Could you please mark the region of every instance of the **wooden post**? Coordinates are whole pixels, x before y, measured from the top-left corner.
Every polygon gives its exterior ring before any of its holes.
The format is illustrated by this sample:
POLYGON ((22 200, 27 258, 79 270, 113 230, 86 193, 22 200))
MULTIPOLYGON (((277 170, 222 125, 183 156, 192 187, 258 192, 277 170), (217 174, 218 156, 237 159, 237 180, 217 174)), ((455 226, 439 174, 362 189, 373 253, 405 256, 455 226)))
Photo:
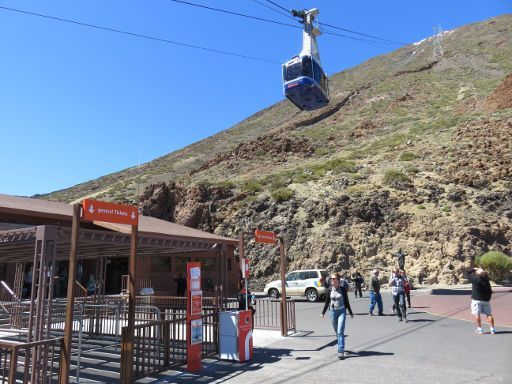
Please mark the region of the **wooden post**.
POLYGON ((76 271, 78 247, 79 238, 80 220, 82 205, 80 204, 73 204, 73 215, 71 239, 71 244, 69 262, 68 275, 67 301, 64 333, 64 337, 61 356, 59 378, 59 384, 69 384, 70 357, 72 344, 73 312, 74 304, 74 286, 76 278, 76 271))
POLYGON ((128 322, 125 335, 127 336, 123 338, 122 350, 121 373, 122 384, 123 383, 127 384, 132 382, 133 361, 134 351, 134 335, 135 315, 136 293, 136 265, 138 226, 132 224, 131 239, 131 246, 129 264, 128 291, 128 322))
POLYGON ((286 283, 285 279, 286 265, 285 255, 284 240, 282 237, 279 237, 280 253, 280 264, 281 286, 281 330, 282 336, 287 336, 288 332, 287 321, 287 317, 286 294, 286 283))

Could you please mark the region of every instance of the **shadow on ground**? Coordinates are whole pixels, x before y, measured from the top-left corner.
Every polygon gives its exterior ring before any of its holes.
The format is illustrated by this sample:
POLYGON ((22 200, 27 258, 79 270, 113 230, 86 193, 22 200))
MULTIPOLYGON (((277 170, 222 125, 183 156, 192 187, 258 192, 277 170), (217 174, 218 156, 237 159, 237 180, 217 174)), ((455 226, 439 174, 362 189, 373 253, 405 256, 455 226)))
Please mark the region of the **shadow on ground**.
POLYGON ((150 383, 154 384, 161 383, 202 383, 214 381, 220 383, 234 378, 248 371, 256 371, 260 369, 265 365, 275 363, 286 357, 290 357, 292 350, 288 349, 274 348, 255 348, 253 358, 250 362, 242 363, 232 361, 216 360, 211 359, 207 360, 203 360, 203 368, 196 373, 192 372, 187 372, 185 366, 179 367, 179 370, 169 370, 158 374, 154 374, 149 378, 140 379, 137 383, 150 383))

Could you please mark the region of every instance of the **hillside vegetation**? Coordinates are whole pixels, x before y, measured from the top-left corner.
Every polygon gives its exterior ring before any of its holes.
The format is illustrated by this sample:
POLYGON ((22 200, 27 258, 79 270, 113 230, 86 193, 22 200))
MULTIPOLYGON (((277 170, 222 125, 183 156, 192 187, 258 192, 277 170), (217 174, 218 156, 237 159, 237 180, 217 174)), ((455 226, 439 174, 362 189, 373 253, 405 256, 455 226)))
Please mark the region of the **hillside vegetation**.
MULTIPOLYGON (((331 103, 326 108, 309 113, 301 112, 287 101, 280 102, 250 117, 232 128, 136 168, 129 169, 43 196, 47 199, 69 202, 88 197, 124 202, 137 202, 137 184, 144 190, 140 200, 142 213, 232 237, 242 230, 261 229, 278 231, 286 238, 290 268, 319 267, 348 271, 358 268, 365 272, 376 267, 387 269, 395 263, 390 253, 400 247, 410 252, 405 266, 416 281, 428 283, 459 283, 462 278, 462 270, 473 262, 474 257, 489 250, 497 250, 511 256, 512 222, 512 140, 512 14, 446 32, 443 37, 443 56, 433 57, 432 38, 372 59, 352 69, 336 74, 330 79, 331 103)), ((276 274, 278 266, 277 254, 272 247, 259 246, 248 244, 257 285, 276 274)))

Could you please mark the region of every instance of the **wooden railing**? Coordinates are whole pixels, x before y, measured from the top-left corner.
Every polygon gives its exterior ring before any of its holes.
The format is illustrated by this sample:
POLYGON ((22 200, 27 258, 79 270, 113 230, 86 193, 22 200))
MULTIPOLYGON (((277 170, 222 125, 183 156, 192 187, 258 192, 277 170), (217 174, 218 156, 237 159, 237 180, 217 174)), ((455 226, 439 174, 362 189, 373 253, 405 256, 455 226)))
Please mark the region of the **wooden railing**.
POLYGON ((85 298, 87 298, 88 294, 88 292, 86 288, 77 281, 75 281, 74 290, 74 297, 79 300, 85 298))
MULTIPOLYGON (((281 300, 263 298, 261 299, 257 299, 255 308, 256 312, 254 318, 254 327, 262 329, 273 329, 277 330, 281 329, 281 300)), ((295 301, 290 299, 286 299, 287 311, 287 325, 288 331, 296 331, 295 301)))
POLYGON ((0 384, 28 383, 39 383, 43 384, 57 383, 60 357, 56 352, 62 347, 63 338, 57 338, 48 340, 26 343, 21 343, 13 341, 0 340, 0 384))

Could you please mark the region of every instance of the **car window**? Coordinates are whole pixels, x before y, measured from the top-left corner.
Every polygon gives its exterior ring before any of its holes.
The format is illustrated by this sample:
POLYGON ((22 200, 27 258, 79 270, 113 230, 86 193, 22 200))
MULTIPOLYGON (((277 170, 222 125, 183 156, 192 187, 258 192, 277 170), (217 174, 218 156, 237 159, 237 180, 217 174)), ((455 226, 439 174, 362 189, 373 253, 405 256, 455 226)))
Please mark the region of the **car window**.
POLYGON ((308 271, 303 271, 299 273, 299 280, 305 280, 310 278, 310 272, 308 271))
POLYGON ((299 273, 298 272, 294 272, 289 274, 286 276, 286 281, 293 281, 298 279, 299 275, 299 273))

